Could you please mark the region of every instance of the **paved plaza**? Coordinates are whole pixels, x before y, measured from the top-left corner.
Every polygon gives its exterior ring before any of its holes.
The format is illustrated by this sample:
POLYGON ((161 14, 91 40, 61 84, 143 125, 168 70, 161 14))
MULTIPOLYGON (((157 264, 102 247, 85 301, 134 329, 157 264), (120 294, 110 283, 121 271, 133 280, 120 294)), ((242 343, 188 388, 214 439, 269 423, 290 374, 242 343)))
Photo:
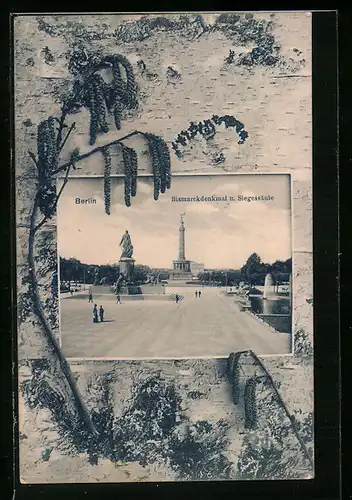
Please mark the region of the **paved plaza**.
POLYGON ((234 299, 221 293, 218 289, 203 289, 201 298, 195 298, 193 289, 179 289, 173 293, 181 293, 185 297, 178 305, 174 301, 158 300, 138 300, 122 301, 121 305, 116 304, 113 296, 103 295, 93 297, 98 306, 102 304, 105 310, 105 322, 96 324, 92 322, 92 305, 83 297, 62 298, 60 302, 61 316, 61 335, 63 352, 68 357, 109 357, 114 358, 187 357, 226 356, 232 351, 251 349, 258 354, 284 354, 290 352, 290 335, 271 331, 267 325, 262 323, 248 313, 240 310, 234 299))

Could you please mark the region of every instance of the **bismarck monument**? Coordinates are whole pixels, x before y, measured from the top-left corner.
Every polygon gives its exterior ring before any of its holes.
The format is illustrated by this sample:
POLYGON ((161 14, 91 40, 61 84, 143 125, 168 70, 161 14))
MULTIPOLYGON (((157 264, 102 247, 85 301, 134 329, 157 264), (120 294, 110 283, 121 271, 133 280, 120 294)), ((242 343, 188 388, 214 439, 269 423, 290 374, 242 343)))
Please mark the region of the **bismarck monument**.
POLYGON ((191 265, 191 261, 187 260, 185 256, 185 232, 184 215, 186 214, 181 214, 180 218, 179 235, 179 247, 178 258, 173 261, 173 269, 170 275, 170 280, 180 282, 184 281, 188 281, 192 279, 191 265))
POLYGON ((121 239, 119 246, 122 248, 121 258, 120 256, 119 264, 120 274, 122 274, 126 281, 133 281, 134 275, 134 265, 135 261, 132 257, 133 253, 133 247, 130 235, 127 229, 121 239))
POLYGON ((141 294, 141 288, 135 284, 134 275, 134 267, 135 261, 132 257, 133 253, 133 247, 130 234, 127 229, 121 239, 119 246, 121 247, 122 251, 119 261, 119 274, 113 291, 117 294, 124 294, 130 295, 141 294))

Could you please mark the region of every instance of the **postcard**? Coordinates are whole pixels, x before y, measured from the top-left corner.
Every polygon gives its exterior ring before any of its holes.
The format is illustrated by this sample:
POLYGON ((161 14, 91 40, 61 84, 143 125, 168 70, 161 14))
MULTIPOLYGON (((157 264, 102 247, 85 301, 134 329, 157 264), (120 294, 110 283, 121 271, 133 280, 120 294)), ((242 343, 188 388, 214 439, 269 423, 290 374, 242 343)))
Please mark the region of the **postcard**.
POLYGON ((313 341, 311 12, 195 12, 139 14, 18 14, 14 18, 15 143, 19 433, 19 476, 22 484, 303 479, 314 478, 314 430, 313 341))

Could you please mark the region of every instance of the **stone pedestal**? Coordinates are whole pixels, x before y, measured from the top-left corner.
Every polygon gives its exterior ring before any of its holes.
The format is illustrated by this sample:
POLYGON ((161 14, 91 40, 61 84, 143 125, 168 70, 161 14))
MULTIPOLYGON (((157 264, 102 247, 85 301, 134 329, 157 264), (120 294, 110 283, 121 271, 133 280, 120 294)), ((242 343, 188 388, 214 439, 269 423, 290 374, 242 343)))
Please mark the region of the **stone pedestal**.
POLYGON ((192 274, 190 268, 191 262, 187 260, 183 259, 173 260, 173 270, 170 274, 170 279, 172 280, 183 281, 191 280, 192 278, 192 274))
POLYGON ((183 273, 190 273, 191 271, 191 262, 187 260, 183 259, 173 260, 173 268, 174 272, 183 273))
POLYGON ((119 262, 119 266, 120 272, 125 277, 126 281, 133 281, 134 273, 134 266, 135 260, 132 258, 122 257, 119 262))

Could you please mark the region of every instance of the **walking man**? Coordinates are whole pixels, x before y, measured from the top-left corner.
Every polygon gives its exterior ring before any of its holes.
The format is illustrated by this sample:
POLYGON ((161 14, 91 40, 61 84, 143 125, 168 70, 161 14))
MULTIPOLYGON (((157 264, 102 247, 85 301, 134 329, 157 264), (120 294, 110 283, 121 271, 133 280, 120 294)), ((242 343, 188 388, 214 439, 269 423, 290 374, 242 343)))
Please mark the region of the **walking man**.
POLYGON ((195 291, 195 296, 197 299, 198 295, 198 291, 195 291))
POLYGON ((177 293, 175 296, 176 305, 179 301, 179 297, 177 293))
POLYGON ((103 322, 104 320, 104 310, 102 305, 100 305, 99 311, 100 321, 103 322))
POLYGON ((121 304, 120 297, 119 293, 118 295, 117 293, 116 300, 116 304, 121 304))
POLYGON ((91 303, 89 302, 93 302, 93 296, 91 292, 89 294, 89 298, 88 302, 91 303))
POLYGON ((94 323, 98 323, 98 313, 97 304, 94 304, 93 311, 93 321, 94 323))
POLYGON ((201 291, 198 291, 198 296, 200 299, 201 293, 201 291))

